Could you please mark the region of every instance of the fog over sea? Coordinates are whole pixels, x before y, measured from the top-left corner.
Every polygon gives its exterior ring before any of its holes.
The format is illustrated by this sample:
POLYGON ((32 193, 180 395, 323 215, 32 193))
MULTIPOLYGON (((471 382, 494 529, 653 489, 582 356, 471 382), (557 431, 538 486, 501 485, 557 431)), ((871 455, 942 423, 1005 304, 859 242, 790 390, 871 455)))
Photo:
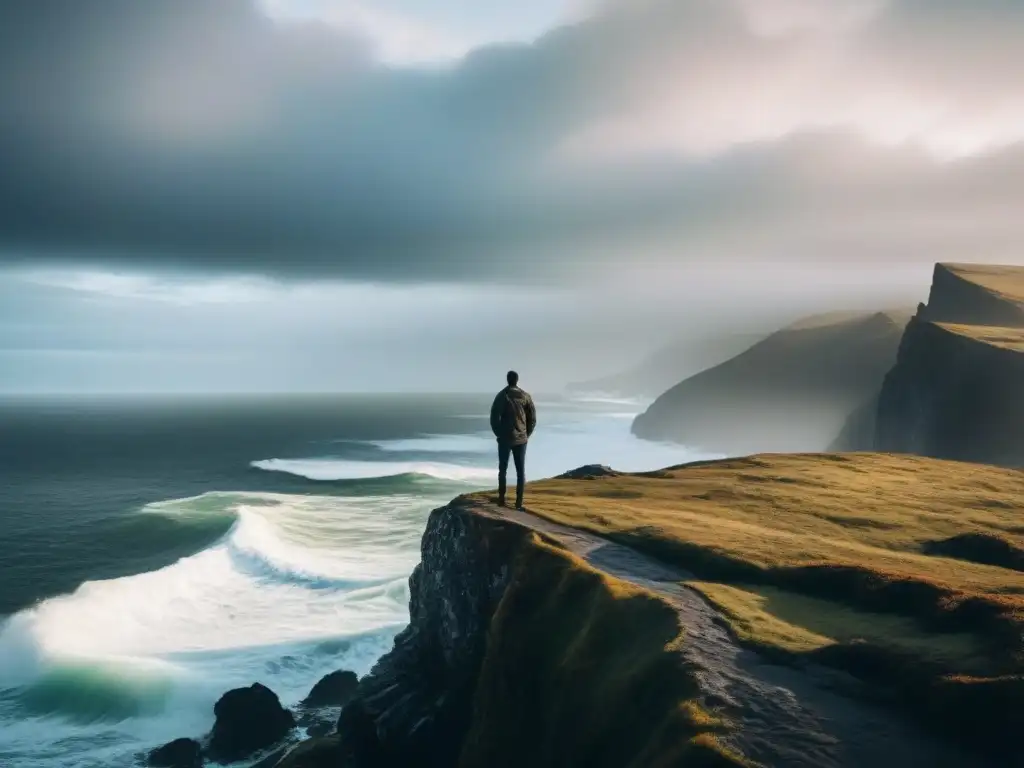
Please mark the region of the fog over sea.
MULTIPOLYGON (((225 690, 261 681, 294 706, 325 673, 344 667, 364 675, 408 620, 408 576, 418 559, 420 540, 429 511, 465 491, 495 487, 496 450, 486 422, 490 395, 310 396, 7 398, 0 404, 0 764, 9 768, 116 768, 136 765, 145 750, 179 736, 199 736, 211 728, 213 703, 225 690)), ((706 458, 683 447, 646 443, 630 436, 629 425, 644 403, 600 397, 571 399, 536 395, 540 425, 527 454, 530 479, 554 475, 589 462, 640 471, 706 458)))

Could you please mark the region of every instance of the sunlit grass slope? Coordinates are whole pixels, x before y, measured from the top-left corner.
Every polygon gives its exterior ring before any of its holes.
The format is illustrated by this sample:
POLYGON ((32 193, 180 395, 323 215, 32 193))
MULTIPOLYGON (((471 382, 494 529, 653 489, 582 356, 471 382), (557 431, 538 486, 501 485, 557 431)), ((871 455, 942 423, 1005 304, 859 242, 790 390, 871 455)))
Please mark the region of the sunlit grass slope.
POLYGON ((990 751, 1004 750, 1024 723, 1022 636, 1024 621, 1024 472, 905 456, 864 454, 808 455, 759 456, 699 464, 657 472, 579 480, 551 480, 529 486, 528 509, 547 519, 602 534, 690 571, 699 581, 693 584, 724 614, 738 640, 796 661, 810 659, 842 668, 869 682, 875 692, 913 710, 927 722, 990 751))

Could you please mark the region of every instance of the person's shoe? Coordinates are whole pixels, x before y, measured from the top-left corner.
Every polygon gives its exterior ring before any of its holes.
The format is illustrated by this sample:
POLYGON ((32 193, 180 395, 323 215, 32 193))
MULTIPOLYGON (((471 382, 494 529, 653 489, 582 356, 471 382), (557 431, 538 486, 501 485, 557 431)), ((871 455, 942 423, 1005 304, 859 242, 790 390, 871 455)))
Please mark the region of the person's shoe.
POLYGON ((524 506, 522 501, 517 500, 515 508, 520 511, 524 511, 524 506))
POLYGON ((497 502, 498 506, 505 507, 507 506, 506 500, 502 497, 498 497, 497 502))

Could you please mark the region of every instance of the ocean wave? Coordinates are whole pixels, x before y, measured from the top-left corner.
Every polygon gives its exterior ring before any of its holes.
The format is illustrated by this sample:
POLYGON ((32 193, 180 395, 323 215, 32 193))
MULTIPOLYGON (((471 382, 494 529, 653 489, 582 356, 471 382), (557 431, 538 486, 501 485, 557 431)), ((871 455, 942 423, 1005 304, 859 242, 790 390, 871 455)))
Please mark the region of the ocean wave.
POLYGON ((494 477, 493 469, 437 462, 379 462, 324 458, 292 459, 281 459, 273 458, 251 462, 252 467, 266 471, 290 474, 316 481, 362 480, 396 478, 406 476, 419 476, 446 481, 479 484, 494 477))
POLYGON ((490 433, 479 433, 467 435, 424 435, 414 438, 368 441, 372 445, 383 451, 399 453, 408 452, 437 453, 467 453, 471 454, 490 453, 495 450, 495 439, 490 433))
POLYGON ((284 706, 295 707, 316 680, 337 669, 349 669, 362 676, 391 645, 404 623, 393 622, 362 633, 345 633, 298 642, 205 653, 191 653, 169 660, 121 657, 101 658, 52 658, 27 685, 15 690, 0 690, 0 765, 86 768, 137 765, 137 757, 156 745, 184 735, 200 736, 212 727, 214 702, 227 690, 261 680, 279 694, 284 706))
POLYGON ((41 672, 38 678, 17 693, 17 700, 27 715, 39 717, 59 716, 77 725, 104 722, 118 722, 134 718, 155 716, 164 712, 182 673, 171 665, 157 660, 120 658, 115 660, 89 659, 68 659, 56 661, 41 672))
POLYGON ((205 513, 233 516, 229 532, 205 549, 158 570, 111 580, 86 582, 70 594, 50 598, 7 619, 0 627, 0 699, 14 691, 26 714, 59 715, 76 722, 141 717, 161 710, 174 687, 176 672, 214 654, 242 655, 248 647, 260 658, 262 648, 316 642, 343 635, 389 631, 407 622, 408 599, 407 577, 418 557, 418 543, 429 504, 412 497, 345 498, 252 493, 194 497, 149 505, 139 516, 144 518, 189 517, 205 513))
POLYGON ((243 507, 238 513, 238 522, 225 542, 225 546, 236 567, 241 571, 262 579, 297 584, 313 589, 329 589, 358 590, 386 585, 401 577, 393 573, 360 578, 346 570, 338 574, 339 565, 330 552, 319 552, 285 540, 269 521, 252 510, 243 507))

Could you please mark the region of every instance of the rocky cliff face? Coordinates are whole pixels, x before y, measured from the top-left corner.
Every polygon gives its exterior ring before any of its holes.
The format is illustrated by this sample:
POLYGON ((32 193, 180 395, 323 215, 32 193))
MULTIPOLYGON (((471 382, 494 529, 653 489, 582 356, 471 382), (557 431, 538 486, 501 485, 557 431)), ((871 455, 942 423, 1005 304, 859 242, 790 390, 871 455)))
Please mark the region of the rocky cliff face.
POLYGON ((470 724, 472 699, 485 648, 489 621, 507 584, 511 551, 525 534, 517 527, 471 515, 455 503, 432 512, 422 542, 422 560, 410 578, 410 625, 397 637, 392 651, 383 656, 360 684, 353 702, 344 710, 338 727, 344 743, 345 765, 377 768, 383 766, 454 766, 470 724))
POLYGON ((894 368, 886 375, 878 401, 872 445, 854 447, 891 452, 913 453, 932 457, 1024 467, 1024 402, 1020 397, 1024 383, 1024 268, 945 265, 936 266, 929 304, 922 305, 903 336, 894 368))
MULTIPOLYGON (((679 651, 685 633, 676 609, 660 598, 599 571, 529 527, 498 517, 463 498, 433 512, 424 533, 421 564, 411 578, 411 618, 392 648, 360 682, 354 700, 342 710, 337 734, 304 746, 280 765, 292 768, 508 768, 586 765, 595 768, 640 768, 652 765, 691 765, 697 768, 739 768, 743 763, 715 740, 724 725, 706 714, 695 701, 699 691, 698 679, 679 651)), ((588 467, 583 476, 594 477, 607 470, 588 467)))
POLYGON ((1024 466, 1024 401, 1020 396, 1024 388, 1024 331, 937 323, 916 319, 908 329, 895 367, 886 377, 878 403, 874 443, 876 450, 1009 466, 1024 466))

